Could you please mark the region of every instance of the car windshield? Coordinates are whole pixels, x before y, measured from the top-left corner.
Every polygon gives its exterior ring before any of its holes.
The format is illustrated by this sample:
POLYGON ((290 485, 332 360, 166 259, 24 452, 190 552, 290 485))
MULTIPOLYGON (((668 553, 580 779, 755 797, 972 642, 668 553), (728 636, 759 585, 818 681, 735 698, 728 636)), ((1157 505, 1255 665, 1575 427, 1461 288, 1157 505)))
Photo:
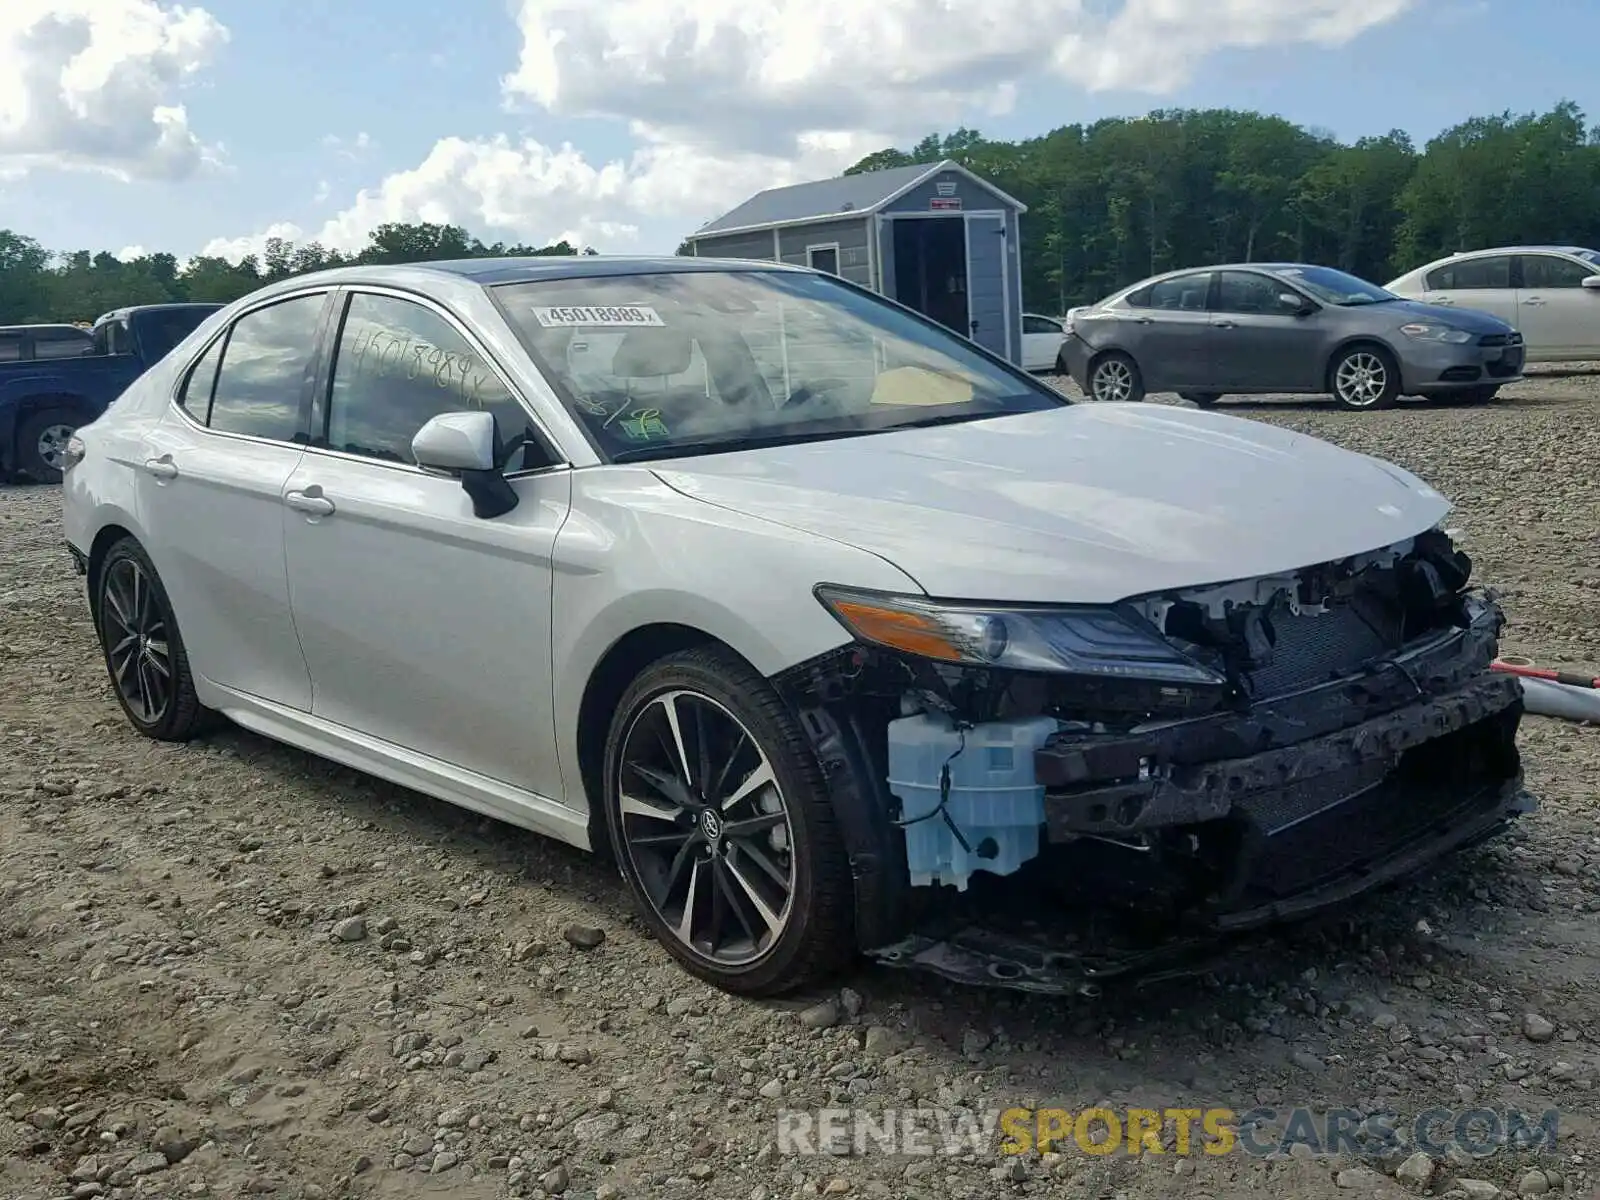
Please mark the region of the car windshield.
POLYGON ((1574 252, 1576 256, 1584 259, 1592 263, 1600 264, 1600 252, 1590 249, 1579 249, 1574 252))
POLYGON ((968 341, 824 274, 751 269, 624 274, 496 285, 493 293, 546 378, 612 461, 649 459, 847 436, 1035 411, 1069 403, 1058 392, 982 355, 968 341))
POLYGON ((1275 274, 1311 293, 1316 299, 1334 306, 1357 306, 1392 301, 1400 298, 1385 289, 1354 276, 1332 268, 1310 266, 1304 267, 1276 268, 1275 274))

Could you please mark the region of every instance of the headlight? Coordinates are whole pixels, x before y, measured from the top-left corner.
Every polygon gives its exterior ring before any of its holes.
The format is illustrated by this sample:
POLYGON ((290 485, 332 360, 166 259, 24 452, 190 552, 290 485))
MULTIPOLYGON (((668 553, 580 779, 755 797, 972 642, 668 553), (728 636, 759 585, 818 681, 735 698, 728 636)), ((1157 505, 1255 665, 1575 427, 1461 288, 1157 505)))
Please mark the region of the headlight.
POLYGON ((1402 326, 1400 331, 1409 337, 1419 340, 1428 340, 1456 344, 1465 344, 1473 341, 1473 334, 1447 326, 1427 323, 1411 323, 1402 326))
POLYGON ((994 668, 1180 684, 1224 685, 1226 677, 1184 654, 1140 618, 1103 608, 1051 609, 992 605, 974 606, 939 604, 928 600, 820 585, 815 591, 820 601, 857 639, 931 660, 994 668))

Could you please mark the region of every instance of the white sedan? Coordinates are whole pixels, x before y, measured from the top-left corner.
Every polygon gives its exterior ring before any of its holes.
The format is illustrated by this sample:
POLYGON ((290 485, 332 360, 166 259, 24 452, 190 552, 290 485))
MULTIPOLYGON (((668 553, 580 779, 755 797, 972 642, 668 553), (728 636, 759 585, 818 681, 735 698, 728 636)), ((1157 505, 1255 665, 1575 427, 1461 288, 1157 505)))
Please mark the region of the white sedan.
POLYGON ((1064 322, 1058 319, 1024 312, 1022 343, 1024 368, 1031 372, 1047 373, 1057 371, 1059 351, 1067 335, 1064 322))
POLYGON ((1410 473, 1288 430, 1202 411, 1074 402, 935 323, 818 271, 729 260, 579 257, 343 268, 273 283, 212 316, 70 442, 63 527, 100 640, 113 696, 140 735, 183 742, 221 720, 615 860, 654 936, 688 971, 736 994, 773 994, 815 982, 856 956, 1038 990, 1081 989, 1112 963, 1031 947, 1016 928, 963 938, 937 922, 952 893, 1021 887, 1033 912, 1120 896, 1138 912, 1225 932, 1328 907, 1494 831, 1521 808, 1516 680, 1489 672, 1501 619, 1439 527, 1449 503, 1410 473))
POLYGON ((1516 327, 1523 335, 1528 362, 1600 361, 1600 251, 1574 246, 1515 246, 1465 252, 1431 262, 1404 275, 1387 285, 1387 290, 1407 298, 1489 312, 1516 327))

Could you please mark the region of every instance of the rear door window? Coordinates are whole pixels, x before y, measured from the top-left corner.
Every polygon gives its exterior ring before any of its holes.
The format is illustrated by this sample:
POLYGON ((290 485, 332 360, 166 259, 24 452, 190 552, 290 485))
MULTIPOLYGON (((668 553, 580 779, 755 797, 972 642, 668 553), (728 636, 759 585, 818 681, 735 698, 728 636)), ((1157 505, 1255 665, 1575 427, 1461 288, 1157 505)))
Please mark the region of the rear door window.
POLYGON ((1512 256, 1498 255, 1456 262, 1436 269, 1427 275, 1427 289, 1436 291, 1509 289, 1512 285, 1512 256))
POLYGON ((281 301, 245 314, 234 323, 226 340, 206 424, 214 430, 279 441, 293 441, 301 428, 301 407, 314 371, 314 359, 327 293, 316 293, 281 301))
POLYGON ((1160 281, 1149 288, 1145 307, 1158 310, 1200 312, 1205 311, 1211 277, 1210 273, 1198 273, 1160 281))

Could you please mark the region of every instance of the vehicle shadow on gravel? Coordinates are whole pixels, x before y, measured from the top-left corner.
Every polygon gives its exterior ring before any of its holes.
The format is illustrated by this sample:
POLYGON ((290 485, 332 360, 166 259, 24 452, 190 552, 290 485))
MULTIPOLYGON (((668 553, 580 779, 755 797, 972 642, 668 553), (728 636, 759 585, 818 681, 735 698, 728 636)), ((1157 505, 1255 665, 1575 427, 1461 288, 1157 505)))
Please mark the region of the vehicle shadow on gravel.
MULTIPOLYGON (((993 1049, 995 1021, 1001 1017, 1050 1034, 1068 1062, 1083 1063, 1110 1053, 1113 1061, 1129 1060, 1127 1037, 1201 1041, 1226 1050, 1264 1034, 1288 1057, 1298 1024, 1365 1011, 1350 998, 1371 993, 1382 981, 1445 969, 1471 973, 1471 956, 1442 942, 1444 913, 1477 909, 1465 922, 1479 936, 1491 932, 1486 904, 1522 906, 1532 898, 1528 879, 1508 867, 1503 849, 1492 844, 1447 860, 1435 873, 1389 888, 1329 917, 1220 945, 1216 956, 1190 973, 1150 981, 1136 977, 1106 983, 1100 996, 1075 998, 954 984, 924 972, 860 964, 822 991, 776 1000, 739 1002, 776 1012, 800 1012, 828 999, 841 987, 872 999, 874 1009, 903 1012, 919 1042, 945 1044, 954 1058, 971 1054, 976 1040, 993 1049), (1273 1018, 1259 1018, 1263 998, 1286 997, 1273 1018)), ((545 928, 552 931, 571 913, 604 929, 608 941, 627 940, 674 972, 678 969, 636 916, 624 884, 605 853, 591 854, 230 727, 193 746, 233 755, 305 792, 307 800, 333 805, 361 829, 464 856, 500 890, 543 888, 530 903, 547 908, 545 928)), ((1047 1074, 1071 1079, 1073 1068, 1047 1074)), ((684 974, 685 987, 701 987, 684 974)))

